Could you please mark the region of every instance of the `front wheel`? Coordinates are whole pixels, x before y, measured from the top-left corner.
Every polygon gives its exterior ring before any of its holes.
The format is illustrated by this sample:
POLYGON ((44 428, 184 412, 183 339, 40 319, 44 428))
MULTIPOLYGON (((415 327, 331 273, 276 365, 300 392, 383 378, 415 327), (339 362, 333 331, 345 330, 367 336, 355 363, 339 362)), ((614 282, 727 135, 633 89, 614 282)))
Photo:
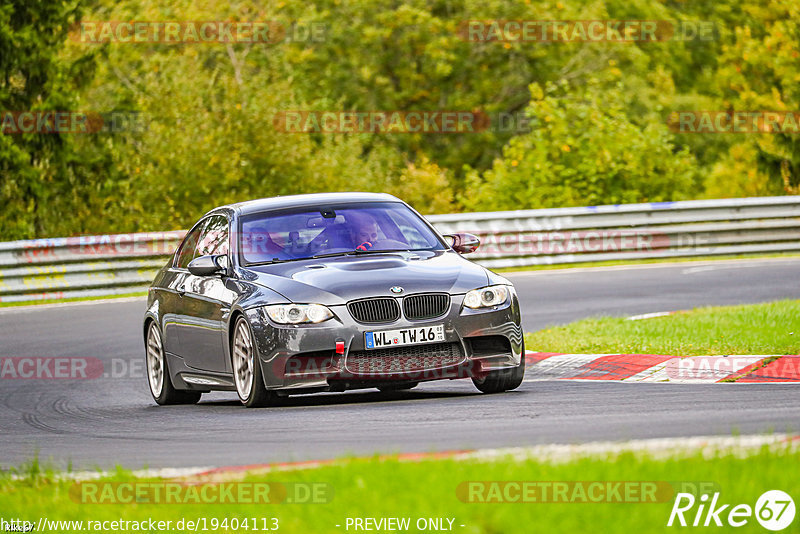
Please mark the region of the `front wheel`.
POLYGON ((475 376, 472 380, 477 389, 484 393, 496 393, 513 390, 519 387, 523 381, 525 370, 525 350, 523 344, 520 364, 514 368, 491 371, 479 378, 475 376))
POLYGON ((232 366, 237 393, 242 403, 248 407, 259 407, 268 405, 275 400, 274 394, 266 390, 264 383, 260 364, 257 358, 250 327, 244 317, 239 316, 235 324, 231 347, 232 366))
POLYGON ((158 327, 155 322, 151 322, 147 330, 146 347, 146 364, 148 380, 151 393, 157 404, 162 405, 187 404, 195 404, 200 400, 202 393, 197 391, 179 390, 175 389, 171 381, 167 361, 163 348, 162 338, 158 327))

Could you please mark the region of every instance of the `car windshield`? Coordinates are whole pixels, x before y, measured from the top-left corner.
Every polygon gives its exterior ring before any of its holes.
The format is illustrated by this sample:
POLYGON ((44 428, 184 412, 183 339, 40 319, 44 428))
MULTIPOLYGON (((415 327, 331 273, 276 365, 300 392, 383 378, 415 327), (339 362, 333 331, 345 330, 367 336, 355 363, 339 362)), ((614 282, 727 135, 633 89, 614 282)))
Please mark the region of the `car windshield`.
POLYGON ((252 214, 242 217, 239 247, 244 264, 252 264, 307 259, 316 257, 394 251, 442 250, 444 245, 419 216, 404 204, 397 202, 370 202, 293 209, 252 214))

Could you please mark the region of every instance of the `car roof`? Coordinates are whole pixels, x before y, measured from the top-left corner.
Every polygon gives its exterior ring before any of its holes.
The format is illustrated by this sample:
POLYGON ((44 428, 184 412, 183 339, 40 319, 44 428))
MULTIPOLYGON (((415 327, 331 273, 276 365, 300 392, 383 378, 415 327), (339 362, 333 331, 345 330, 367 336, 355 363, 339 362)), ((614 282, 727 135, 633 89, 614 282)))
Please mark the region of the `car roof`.
POLYGON ((387 201, 402 202, 397 197, 384 193, 352 192, 338 192, 334 193, 322 193, 280 196, 246 201, 218 207, 212 210, 207 214, 227 209, 233 210, 240 214, 254 213, 267 210, 321 205, 348 202, 364 202, 387 201))

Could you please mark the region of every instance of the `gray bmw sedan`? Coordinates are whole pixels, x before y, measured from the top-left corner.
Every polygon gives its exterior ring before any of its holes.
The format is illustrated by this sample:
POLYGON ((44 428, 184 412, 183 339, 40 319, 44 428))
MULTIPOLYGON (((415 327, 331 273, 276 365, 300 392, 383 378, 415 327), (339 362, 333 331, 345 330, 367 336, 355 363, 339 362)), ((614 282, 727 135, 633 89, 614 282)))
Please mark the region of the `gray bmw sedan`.
POLYGON ((219 207, 207 213, 193 226, 150 287, 143 327, 147 374, 151 393, 158 404, 196 403, 205 391, 234 390, 247 407, 264 406, 285 395, 375 387, 382 390, 409 389, 424 381, 469 378, 481 392, 492 393, 516 389, 522 382, 525 366, 519 302, 511 282, 461 256, 477 249, 480 241, 471 234, 440 235, 422 216, 395 196, 371 193, 331 193, 268 198, 219 207))

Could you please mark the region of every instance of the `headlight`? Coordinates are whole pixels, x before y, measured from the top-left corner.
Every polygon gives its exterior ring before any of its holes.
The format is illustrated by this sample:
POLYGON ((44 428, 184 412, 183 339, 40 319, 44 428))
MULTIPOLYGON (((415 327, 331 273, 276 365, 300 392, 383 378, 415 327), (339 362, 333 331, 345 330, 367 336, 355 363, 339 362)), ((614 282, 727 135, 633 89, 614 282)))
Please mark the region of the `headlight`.
POLYGON ((333 314, 326 306, 317 304, 285 304, 283 305, 271 305, 265 307, 266 312, 270 319, 276 323, 285 324, 320 323, 333 317, 333 314))
POLYGON ((507 286, 501 285, 495 285, 469 291, 465 296, 464 301, 464 306, 473 309, 497 306, 503 304, 507 301, 509 292, 507 286))

